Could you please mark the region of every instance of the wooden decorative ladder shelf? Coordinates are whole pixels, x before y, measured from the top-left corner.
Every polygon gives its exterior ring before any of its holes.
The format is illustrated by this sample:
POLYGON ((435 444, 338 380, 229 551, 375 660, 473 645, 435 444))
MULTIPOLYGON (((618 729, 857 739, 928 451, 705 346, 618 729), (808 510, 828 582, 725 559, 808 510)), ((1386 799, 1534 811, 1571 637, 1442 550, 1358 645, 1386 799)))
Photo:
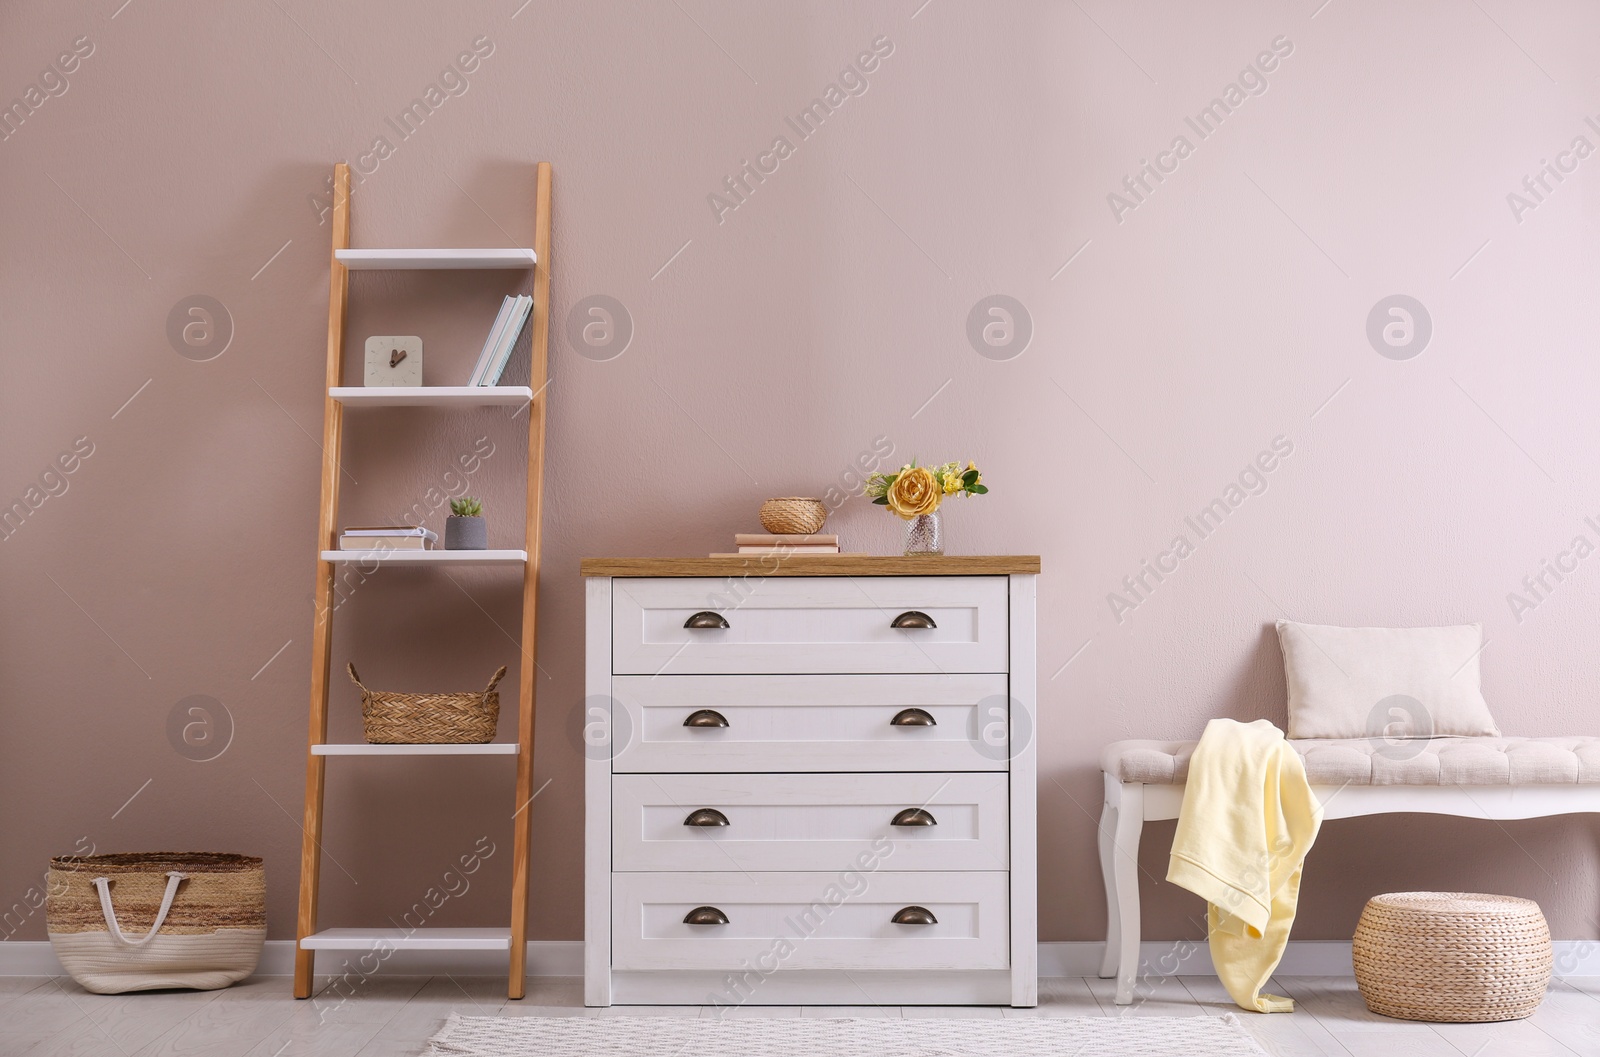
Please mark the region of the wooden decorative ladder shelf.
POLYGON ((534 738, 536 607, 539 567, 549 319, 552 171, 549 162, 537 165, 534 246, 530 249, 350 249, 350 173, 347 163, 335 166, 322 468, 305 803, 294 985, 296 998, 311 997, 316 951, 391 949, 509 951, 508 997, 524 997, 534 738), (517 743, 478 745, 399 745, 327 744, 335 579, 340 563, 376 559, 384 563, 516 565, 524 568, 517 743), (510 929, 317 928, 325 769, 328 756, 503 755, 516 755, 510 929), (359 552, 336 550, 344 412, 350 406, 430 406, 464 408, 529 405, 525 546, 524 550, 359 552), (531 363, 530 386, 373 388, 344 386, 344 335, 350 269, 425 270, 466 269, 532 269, 531 363))

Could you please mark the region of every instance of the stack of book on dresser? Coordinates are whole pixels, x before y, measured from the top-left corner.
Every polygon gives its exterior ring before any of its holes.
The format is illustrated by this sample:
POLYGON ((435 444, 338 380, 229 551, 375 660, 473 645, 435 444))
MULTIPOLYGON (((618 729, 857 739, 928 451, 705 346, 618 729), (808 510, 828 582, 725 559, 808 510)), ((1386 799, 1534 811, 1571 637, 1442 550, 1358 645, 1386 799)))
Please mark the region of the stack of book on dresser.
POLYGON ((339 549, 350 551, 430 550, 435 548, 438 537, 435 532, 420 526, 374 526, 370 527, 352 527, 345 529, 339 538, 339 549))
POLYGON ((735 551, 710 554, 714 558, 734 558, 769 555, 784 558, 842 554, 837 534, 803 534, 736 533, 735 538, 735 551))

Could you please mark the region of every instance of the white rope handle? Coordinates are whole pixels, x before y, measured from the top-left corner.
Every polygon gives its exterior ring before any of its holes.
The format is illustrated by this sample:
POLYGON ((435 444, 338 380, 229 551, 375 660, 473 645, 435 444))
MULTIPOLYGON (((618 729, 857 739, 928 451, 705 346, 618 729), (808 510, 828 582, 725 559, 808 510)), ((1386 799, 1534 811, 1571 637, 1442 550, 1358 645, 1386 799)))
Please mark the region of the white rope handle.
POLYGON ((150 931, 141 938, 133 939, 124 934, 119 925, 109 895, 109 879, 105 877, 95 878, 92 883, 98 891, 104 918, 110 932, 119 942, 133 946, 140 946, 150 941, 157 934, 170 910, 179 883, 188 877, 186 873, 175 871, 167 871, 168 881, 163 900, 150 931))

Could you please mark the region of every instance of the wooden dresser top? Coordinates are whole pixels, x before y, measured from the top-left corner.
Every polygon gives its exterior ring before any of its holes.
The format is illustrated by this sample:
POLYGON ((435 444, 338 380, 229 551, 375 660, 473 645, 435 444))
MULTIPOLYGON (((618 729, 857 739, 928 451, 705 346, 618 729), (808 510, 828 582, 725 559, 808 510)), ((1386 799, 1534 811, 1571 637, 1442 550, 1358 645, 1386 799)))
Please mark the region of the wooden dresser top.
POLYGON ((793 556, 781 559, 763 554, 745 558, 585 558, 580 563, 581 576, 639 577, 814 576, 917 576, 1038 574, 1042 568, 1039 555, 856 556, 852 555, 793 556))

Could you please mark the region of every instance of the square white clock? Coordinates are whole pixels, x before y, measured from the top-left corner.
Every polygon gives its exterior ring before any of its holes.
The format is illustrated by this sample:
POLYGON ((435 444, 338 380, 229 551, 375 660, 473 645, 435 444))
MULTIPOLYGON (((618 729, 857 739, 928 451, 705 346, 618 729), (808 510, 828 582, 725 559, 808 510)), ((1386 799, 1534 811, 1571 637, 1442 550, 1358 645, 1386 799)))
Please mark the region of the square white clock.
POLYGON ((364 382, 365 386, 422 386, 422 342, 419 336, 371 336, 366 340, 364 382))

